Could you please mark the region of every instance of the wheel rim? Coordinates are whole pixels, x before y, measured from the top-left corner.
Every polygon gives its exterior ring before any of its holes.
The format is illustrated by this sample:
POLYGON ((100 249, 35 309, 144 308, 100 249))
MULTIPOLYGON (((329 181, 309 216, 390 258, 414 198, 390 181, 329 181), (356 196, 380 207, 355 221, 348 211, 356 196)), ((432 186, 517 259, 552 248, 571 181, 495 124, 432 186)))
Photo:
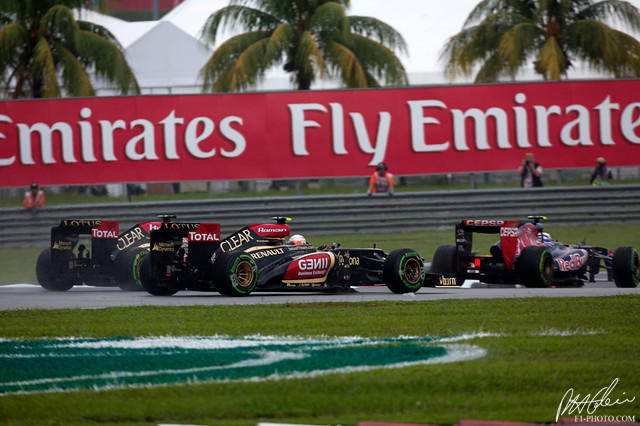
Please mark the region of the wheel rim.
POLYGON ((237 265, 235 274, 236 282, 240 288, 249 288, 253 284, 255 272, 252 266, 249 262, 243 261, 237 265))
POLYGON ((553 274, 554 268, 554 264, 553 259, 551 255, 545 255, 543 259, 542 268, 542 277, 546 282, 550 282, 551 279, 553 274))
POLYGON ((632 260, 632 271, 634 283, 637 285, 639 280, 640 274, 640 262, 639 257, 637 252, 634 252, 632 260))
POLYGON ((403 270, 403 274, 406 280, 412 285, 416 284, 420 282, 421 276, 421 267, 420 263, 414 258, 410 258, 404 265, 403 270))

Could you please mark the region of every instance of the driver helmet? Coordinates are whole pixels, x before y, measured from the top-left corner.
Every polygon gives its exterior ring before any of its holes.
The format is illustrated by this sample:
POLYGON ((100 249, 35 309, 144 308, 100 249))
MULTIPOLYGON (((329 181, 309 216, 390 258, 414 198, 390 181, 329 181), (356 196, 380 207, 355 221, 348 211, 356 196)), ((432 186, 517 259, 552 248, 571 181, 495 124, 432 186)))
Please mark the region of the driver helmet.
POLYGON ((299 234, 295 234, 290 237, 288 242, 291 244, 299 245, 306 244, 306 240, 305 237, 299 234))
POLYGON ((542 234, 543 238, 543 242, 548 242, 552 241, 550 234, 546 232, 543 232, 542 234))

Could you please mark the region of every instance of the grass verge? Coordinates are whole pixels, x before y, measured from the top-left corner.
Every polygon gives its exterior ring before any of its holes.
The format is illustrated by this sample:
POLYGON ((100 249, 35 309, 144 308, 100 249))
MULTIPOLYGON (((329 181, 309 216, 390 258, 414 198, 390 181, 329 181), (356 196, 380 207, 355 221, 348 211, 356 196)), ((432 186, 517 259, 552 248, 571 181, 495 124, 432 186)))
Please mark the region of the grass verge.
MULTIPOLYGON (((596 298, 551 298, 394 302, 299 304, 245 306, 111 308, 98 310, 25 310, 0 312, 0 336, 4 338, 83 337, 247 335, 344 336, 453 336, 481 331, 495 334, 488 337, 476 337, 468 342, 488 350, 485 357, 471 361, 332 375, 313 378, 251 383, 211 383, 138 389, 0 396, 0 424, 135 424, 182 423, 228 425, 254 425, 260 421, 321 424, 354 424, 363 420, 447 424, 470 418, 476 419, 542 422, 554 421, 564 394, 571 388, 581 395, 594 394, 619 379, 611 397, 640 397, 640 360, 637 356, 640 338, 637 326, 640 295, 596 298)), ((596 415, 639 415, 640 401, 598 408, 596 415)))

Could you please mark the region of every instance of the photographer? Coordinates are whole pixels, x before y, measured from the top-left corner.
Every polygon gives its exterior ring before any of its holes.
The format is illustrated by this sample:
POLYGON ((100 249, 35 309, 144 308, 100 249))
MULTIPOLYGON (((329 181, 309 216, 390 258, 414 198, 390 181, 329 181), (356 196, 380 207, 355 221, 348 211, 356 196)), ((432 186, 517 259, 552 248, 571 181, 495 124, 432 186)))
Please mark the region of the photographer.
POLYGON ((517 172, 517 174, 521 179, 521 187, 525 188, 538 187, 542 187, 543 185, 541 177, 542 177, 542 168, 540 164, 535 162, 534 155, 533 153, 527 153, 522 163, 517 172))
POLYGON ((604 185, 608 185, 613 178, 610 169, 606 166, 606 162, 603 157, 599 157, 596 161, 596 166, 591 173, 590 180, 590 184, 594 186, 604 185))

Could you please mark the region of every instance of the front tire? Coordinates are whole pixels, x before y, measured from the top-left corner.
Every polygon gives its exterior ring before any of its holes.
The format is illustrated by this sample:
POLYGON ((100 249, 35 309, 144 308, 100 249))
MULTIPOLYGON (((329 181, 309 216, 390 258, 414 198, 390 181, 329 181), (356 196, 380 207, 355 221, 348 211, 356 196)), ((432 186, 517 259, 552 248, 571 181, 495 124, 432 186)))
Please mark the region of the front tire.
POLYGON ((383 266, 383 278, 386 285, 392 292, 400 294, 404 293, 417 292, 421 287, 425 278, 425 273, 424 262, 416 251, 409 249, 399 249, 391 252, 387 257, 383 266))
MULTIPOLYGON (((64 280, 56 275, 53 269, 52 258, 52 251, 50 247, 42 251, 38 257, 36 264, 36 276, 38 281, 42 288, 49 291, 66 291, 70 289, 74 286, 74 282, 70 280, 64 280)), ((68 257, 73 258, 70 254, 68 257)))
POLYGON ((554 263, 553 258, 549 250, 543 246, 531 246, 523 248, 517 263, 517 270, 523 284, 527 287, 542 288, 550 286, 552 282, 554 269, 554 263))
POLYGON ((245 253, 238 253, 229 252, 220 254, 214 262, 212 274, 214 283, 217 291, 223 295, 228 296, 248 296, 256 286, 258 278, 258 268, 253 258, 245 253))
POLYGON ((612 260, 613 279, 617 287, 626 288, 635 288, 638 284, 640 277, 640 263, 638 253, 633 247, 619 247, 614 252, 612 260))

